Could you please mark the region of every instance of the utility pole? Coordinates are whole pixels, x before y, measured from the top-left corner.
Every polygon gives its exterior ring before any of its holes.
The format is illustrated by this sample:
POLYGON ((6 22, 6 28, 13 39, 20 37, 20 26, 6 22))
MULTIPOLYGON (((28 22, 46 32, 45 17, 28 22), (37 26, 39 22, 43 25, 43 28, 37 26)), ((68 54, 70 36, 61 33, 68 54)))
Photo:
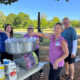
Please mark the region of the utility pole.
MULTIPOLYGON (((40 12, 38 12, 38 32, 42 33, 40 26, 40 12)), ((41 37, 39 37, 41 43, 43 40, 43 38, 41 37)))
POLYGON ((40 12, 38 12, 38 32, 41 32, 40 23, 40 12))

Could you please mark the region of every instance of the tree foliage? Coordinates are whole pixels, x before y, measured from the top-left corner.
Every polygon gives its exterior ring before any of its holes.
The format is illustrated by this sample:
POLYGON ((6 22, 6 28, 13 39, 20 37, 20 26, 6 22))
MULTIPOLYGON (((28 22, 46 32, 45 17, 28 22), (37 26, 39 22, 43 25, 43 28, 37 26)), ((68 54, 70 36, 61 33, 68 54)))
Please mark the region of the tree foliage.
POLYGON ((15 2, 19 0, 0 0, 0 3, 3 4, 8 5, 9 4, 10 5, 15 2))
POLYGON ((72 20, 70 21, 72 26, 75 27, 80 27, 80 21, 74 20, 72 20))
POLYGON ((51 21, 51 28, 54 27, 55 24, 61 21, 60 20, 58 17, 54 17, 51 21))
MULTIPOLYGON (((31 20, 28 14, 26 14, 22 12, 21 12, 17 15, 12 13, 7 16, 5 16, 3 12, 0 11, 0 28, 2 28, 4 24, 8 24, 8 23, 12 25, 14 29, 15 28, 24 28, 22 29, 26 28, 25 29, 30 25, 33 25, 35 29, 36 28, 38 27, 38 21, 36 20, 31 20)), ((44 14, 42 14, 41 17, 40 21, 41 25, 40 24, 41 28, 49 29, 47 28, 53 28, 55 24, 55 23, 60 22, 61 22, 59 18, 57 17, 53 17, 52 20, 47 20, 47 16, 44 14)), ((80 27, 80 21, 78 20, 70 20, 72 26, 75 27, 80 27)))
POLYGON ((13 24, 15 19, 17 15, 16 15, 12 13, 8 15, 6 19, 6 22, 5 23, 13 24))
MULTIPOLYGON (((10 5, 15 2, 19 0, 0 0, 0 3, 3 4, 8 5, 9 4, 10 5)), ((61 1, 59 0, 53 0, 56 1, 61 1)), ((65 0, 67 2, 70 0, 65 0)))

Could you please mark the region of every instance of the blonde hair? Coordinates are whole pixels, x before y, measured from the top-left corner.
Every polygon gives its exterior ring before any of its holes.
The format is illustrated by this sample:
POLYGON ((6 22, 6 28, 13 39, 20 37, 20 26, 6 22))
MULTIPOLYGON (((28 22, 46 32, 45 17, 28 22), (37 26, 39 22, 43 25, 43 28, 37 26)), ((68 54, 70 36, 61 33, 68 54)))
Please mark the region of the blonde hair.
POLYGON ((31 28, 29 27, 33 28, 33 25, 29 25, 28 28, 31 28))

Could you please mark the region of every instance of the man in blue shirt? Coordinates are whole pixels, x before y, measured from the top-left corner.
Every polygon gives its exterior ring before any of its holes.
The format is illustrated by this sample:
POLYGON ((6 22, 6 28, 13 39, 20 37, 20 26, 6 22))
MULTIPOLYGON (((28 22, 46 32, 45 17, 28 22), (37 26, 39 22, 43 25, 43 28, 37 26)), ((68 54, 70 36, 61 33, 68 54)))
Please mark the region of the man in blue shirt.
POLYGON ((65 76, 68 76, 69 75, 69 71, 70 71, 70 76, 69 80, 73 80, 74 78, 74 64, 73 63, 75 62, 75 58, 77 49, 77 37, 76 30, 72 27, 70 27, 70 22, 68 18, 64 18, 62 22, 63 22, 65 29, 62 33, 63 38, 64 37, 68 44, 69 54, 69 55, 65 60, 65 69, 66 67, 65 72, 65 76), (71 70, 69 70, 69 69, 70 69, 71 70))

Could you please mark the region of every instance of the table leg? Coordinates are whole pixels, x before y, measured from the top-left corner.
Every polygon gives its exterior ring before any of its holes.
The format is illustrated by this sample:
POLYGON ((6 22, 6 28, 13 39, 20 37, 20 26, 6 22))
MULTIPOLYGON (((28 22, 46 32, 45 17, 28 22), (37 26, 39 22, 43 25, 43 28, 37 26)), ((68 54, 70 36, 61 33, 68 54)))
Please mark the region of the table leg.
POLYGON ((32 76, 30 76, 30 80, 32 80, 32 76))

